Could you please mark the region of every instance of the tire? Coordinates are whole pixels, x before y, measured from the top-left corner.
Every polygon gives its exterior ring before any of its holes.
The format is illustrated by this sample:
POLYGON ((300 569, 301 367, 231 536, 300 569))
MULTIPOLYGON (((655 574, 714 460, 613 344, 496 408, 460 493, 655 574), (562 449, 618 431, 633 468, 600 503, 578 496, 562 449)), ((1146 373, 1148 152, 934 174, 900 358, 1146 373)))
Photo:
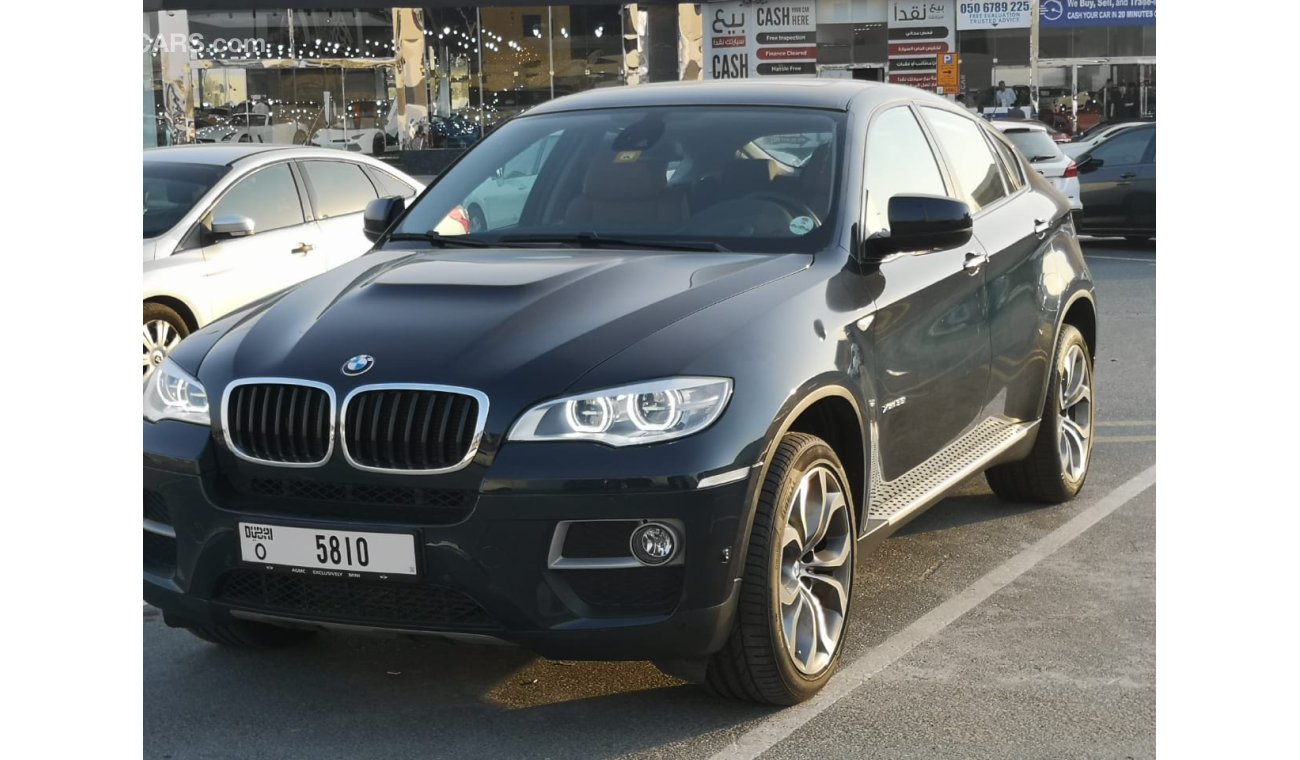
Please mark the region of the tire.
POLYGON ((487 228, 487 224, 484 213, 480 206, 476 204, 472 204, 466 209, 470 224, 470 233, 484 232, 487 228))
POLYGON ((784 435, 762 486, 747 551, 736 618, 726 645, 707 661, 704 684, 719 696, 774 705, 790 705, 810 699, 830 680, 842 652, 850 614, 856 535, 848 480, 836 453, 821 439, 801 432, 784 435), (822 475, 828 476, 823 494, 832 494, 831 481, 838 490, 839 498, 822 498, 819 523, 827 526, 811 555, 803 540, 806 531, 790 522, 795 499, 803 492, 810 506, 820 485, 816 482, 822 475), (788 647, 785 622, 792 613, 796 634, 803 632, 817 643, 817 623, 834 629, 832 649, 788 647), (810 581, 809 576, 830 577, 840 583, 838 595, 828 580, 810 581), (806 492, 799 489, 805 475, 812 479, 806 492), (787 593, 793 601, 783 604, 781 597, 787 593), (790 542, 791 531, 799 542, 790 542), (796 659, 803 650, 805 661, 796 659))
POLYGON ((244 133, 246 134, 241 134, 237 141, 240 143, 249 143, 253 142, 253 138, 250 134, 244 133))
POLYGON ((382 136, 377 136, 373 139, 372 146, 372 155, 383 155, 386 151, 386 144, 382 136))
POLYGON ((1095 412, 1092 357, 1080 331, 1069 324, 1062 326, 1057 342, 1042 420, 1031 452, 1024 460, 995 466, 985 472, 986 479, 993 492, 1002 499, 1015 502, 1060 503, 1074 498, 1082 488, 1090 468, 1095 412), (1072 387, 1082 372, 1082 392, 1071 390, 1072 399, 1062 399, 1062 383, 1072 387), (1069 464, 1061 449, 1064 444, 1068 446, 1069 464))
POLYGON ((235 621, 229 624, 194 626, 187 629, 194 636, 211 643, 234 648, 255 649, 264 649, 285 647, 300 643, 314 636, 317 631, 283 627, 248 621, 235 621))
POLYGON ((190 328, 183 318, 172 308, 160 303, 146 301, 143 305, 143 377, 147 378, 178 343, 189 334, 190 328))

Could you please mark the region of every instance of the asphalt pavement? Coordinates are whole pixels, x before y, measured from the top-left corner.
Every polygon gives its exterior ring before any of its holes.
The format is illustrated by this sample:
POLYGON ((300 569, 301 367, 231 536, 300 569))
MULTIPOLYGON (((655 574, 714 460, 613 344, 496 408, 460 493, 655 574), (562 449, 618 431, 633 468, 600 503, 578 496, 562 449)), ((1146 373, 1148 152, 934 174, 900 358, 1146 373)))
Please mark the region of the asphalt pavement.
POLYGON ((667 758, 1146 758, 1155 756, 1155 293, 1155 249, 1120 241, 1086 241, 1085 250, 1098 286, 1100 350, 1096 370, 1098 428, 1092 470, 1082 495, 1070 504, 1042 508, 1008 505, 994 498, 980 476, 972 479, 860 562, 845 657, 830 689, 814 701, 787 711, 724 701, 662 674, 647 663, 584 663, 541 660, 519 649, 333 634, 287 650, 247 653, 215 647, 163 624, 156 610, 144 608, 144 753, 147 758, 667 758))

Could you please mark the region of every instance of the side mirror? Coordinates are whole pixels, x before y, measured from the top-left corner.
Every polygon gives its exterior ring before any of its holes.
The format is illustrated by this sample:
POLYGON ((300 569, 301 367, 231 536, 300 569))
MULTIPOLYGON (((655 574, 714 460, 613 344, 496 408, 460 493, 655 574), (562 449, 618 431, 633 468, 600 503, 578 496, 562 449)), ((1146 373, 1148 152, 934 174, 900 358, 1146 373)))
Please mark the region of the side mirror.
POLYGON ((255 230, 255 223, 251 218, 240 215, 224 215, 214 217, 211 227, 211 235, 215 238, 238 238, 252 235, 255 230))
POLYGON ((363 217, 364 233, 367 239, 376 243, 382 235, 405 210, 405 199, 398 196, 373 199, 366 206, 363 217))
POLYGON ((1089 157, 1077 165, 1078 173, 1089 173, 1095 171, 1103 166, 1104 162, 1101 158, 1089 157))
POLYGON ((958 247, 969 241, 973 233, 973 225, 968 204, 945 196, 920 195, 898 195, 890 198, 888 205, 889 235, 870 238, 866 243, 868 253, 880 256, 901 251, 923 251, 958 247))

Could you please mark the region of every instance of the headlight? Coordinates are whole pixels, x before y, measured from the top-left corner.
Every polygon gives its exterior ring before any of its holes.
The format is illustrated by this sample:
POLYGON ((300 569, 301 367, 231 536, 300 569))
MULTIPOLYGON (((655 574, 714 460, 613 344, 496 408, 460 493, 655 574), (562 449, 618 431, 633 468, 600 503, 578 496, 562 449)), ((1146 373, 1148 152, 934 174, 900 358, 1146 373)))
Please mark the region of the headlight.
POLYGON ((521 417, 509 433, 508 439, 522 441, 561 440, 591 440, 614 446, 626 446, 661 442, 686 436, 704 430, 720 416, 731 394, 732 380, 725 378, 697 377, 678 377, 620 387, 552 400, 532 408, 521 417))
POLYGON ((169 419, 203 425, 210 424, 209 404, 205 389, 196 379, 184 371, 170 359, 166 359, 154 371, 144 388, 143 416, 151 422, 169 419))

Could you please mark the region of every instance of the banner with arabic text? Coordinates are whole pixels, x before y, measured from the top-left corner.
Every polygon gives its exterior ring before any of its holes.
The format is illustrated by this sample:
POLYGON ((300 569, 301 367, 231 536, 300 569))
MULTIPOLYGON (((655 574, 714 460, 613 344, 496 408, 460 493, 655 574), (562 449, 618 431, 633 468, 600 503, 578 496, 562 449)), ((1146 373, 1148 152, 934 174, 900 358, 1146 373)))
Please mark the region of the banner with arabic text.
POLYGON ((889 82, 910 85, 933 92, 937 85, 937 55, 953 51, 955 47, 956 2, 952 0, 930 0, 926 3, 909 0, 891 0, 888 19, 889 31, 889 82))
POLYGON ((704 40, 705 78, 716 79, 798 75, 815 76, 817 53, 815 0, 794 1, 786 0, 733 0, 726 2, 701 4, 704 40))

